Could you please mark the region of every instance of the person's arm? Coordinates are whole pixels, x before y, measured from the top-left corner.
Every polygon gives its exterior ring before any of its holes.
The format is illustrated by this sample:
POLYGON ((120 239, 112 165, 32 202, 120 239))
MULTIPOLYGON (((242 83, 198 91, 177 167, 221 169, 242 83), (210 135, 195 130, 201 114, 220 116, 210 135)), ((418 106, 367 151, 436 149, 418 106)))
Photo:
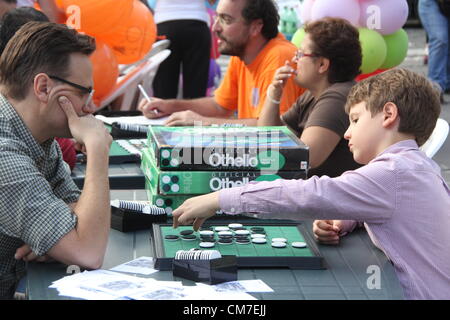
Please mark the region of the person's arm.
POLYGON ((177 112, 172 114, 165 123, 166 126, 192 126, 197 125, 208 126, 216 124, 220 125, 223 124, 240 124, 248 126, 255 126, 258 121, 255 119, 238 119, 229 117, 229 118, 206 117, 191 111, 183 111, 181 112, 177 112))
POLYGON ((316 126, 305 128, 299 139, 309 147, 309 163, 311 168, 315 168, 321 165, 330 155, 336 147, 341 139, 341 137, 333 131, 324 127, 316 126))
POLYGON ((77 227, 65 235, 46 254, 57 260, 69 264, 75 264, 90 268, 99 268, 102 264, 108 238, 110 226, 110 205, 108 172, 109 150, 112 139, 102 123, 91 115, 82 117, 78 117, 68 99, 60 99, 60 105, 68 117, 69 127, 74 138, 85 146, 88 157, 84 187, 79 200, 71 206, 77 218, 77 227))
POLYGON ((349 171, 336 178, 330 178, 326 176, 319 178, 315 176, 307 180, 288 180, 280 179, 273 181, 252 182, 242 187, 223 189, 217 192, 189 199, 173 212, 175 226, 192 223, 198 229, 204 220, 214 215, 217 210, 221 209, 227 214, 249 214, 254 217, 265 219, 283 219, 300 220, 304 219, 339 220, 351 220, 375 223, 384 223, 391 217, 395 209, 396 201, 396 176, 394 171, 383 161, 372 163, 354 171, 349 171))
POLYGON ((202 116, 209 117, 221 117, 225 118, 231 116, 232 111, 222 107, 215 101, 213 97, 207 97, 190 100, 172 99, 165 100, 156 98, 152 98, 150 102, 145 99, 141 100, 137 108, 148 118, 160 118, 178 112, 190 110, 202 116))
POLYGON ((57 7, 54 0, 39 0, 38 3, 42 10, 49 19, 51 22, 60 23, 64 23, 65 18, 65 14, 64 13, 61 9, 57 7))
MULTIPOLYGON (((330 90, 323 93, 317 100, 311 112, 306 120, 305 127, 299 136, 300 140, 306 144, 309 148, 309 164, 311 168, 317 168, 327 160, 341 140, 348 127, 348 116, 343 109, 346 102, 346 98, 343 94, 330 90)), ((282 118, 287 120, 287 112, 282 118)))
POLYGON ((285 125, 280 117, 280 105, 283 93, 284 88, 288 79, 294 74, 295 70, 289 66, 289 61, 286 61, 284 66, 280 67, 275 73, 274 77, 271 84, 268 87, 265 101, 259 117, 257 121, 257 126, 274 126, 285 125))

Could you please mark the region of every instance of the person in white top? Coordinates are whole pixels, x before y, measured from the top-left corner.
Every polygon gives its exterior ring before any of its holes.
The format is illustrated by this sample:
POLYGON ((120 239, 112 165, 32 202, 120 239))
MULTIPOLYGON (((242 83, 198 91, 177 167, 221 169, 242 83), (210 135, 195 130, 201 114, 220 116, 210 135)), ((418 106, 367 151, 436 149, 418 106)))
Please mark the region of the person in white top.
MULTIPOLYGON (((171 41, 170 48, 171 54, 160 66, 153 82, 153 93, 155 97, 166 99, 177 98, 180 72, 183 72, 183 98, 195 98, 204 97, 206 93, 209 70, 210 53, 211 43, 211 34, 208 26, 209 18, 204 0, 158 0, 154 9, 154 18, 157 25, 158 39, 167 39, 171 41)), ((216 0, 209 0, 211 4, 216 0)))
POLYGON ((48 17, 51 22, 62 23, 64 22, 65 16, 63 11, 56 6, 55 0, 17 0, 17 7, 22 7, 27 6, 34 7, 34 3, 38 3, 42 10, 44 14, 48 17))

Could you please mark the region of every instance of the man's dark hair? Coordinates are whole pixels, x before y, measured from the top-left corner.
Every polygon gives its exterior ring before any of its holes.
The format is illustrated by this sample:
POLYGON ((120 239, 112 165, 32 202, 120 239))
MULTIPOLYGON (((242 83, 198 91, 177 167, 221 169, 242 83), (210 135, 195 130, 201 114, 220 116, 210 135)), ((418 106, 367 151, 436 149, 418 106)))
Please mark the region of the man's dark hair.
POLYGON ((353 80, 359 74, 362 61, 362 54, 358 30, 346 20, 338 18, 324 18, 306 24, 305 31, 310 37, 313 43, 313 53, 326 58, 330 60, 330 65, 328 79, 329 83, 343 82, 353 80))
POLYGON ((262 32, 261 32, 264 37, 269 40, 276 37, 278 33, 279 16, 276 4, 271 0, 246 0, 246 3, 243 9, 242 14, 243 18, 249 23, 253 21, 258 19, 262 19, 263 25, 262 32))
POLYGON ((49 22, 48 17, 42 12, 31 7, 19 7, 21 8, 16 8, 6 13, 2 18, 0 22, 0 56, 5 48, 8 41, 12 38, 19 28, 28 22, 32 21, 36 21, 49 22))
POLYGON ((0 0, 1 1, 12 4, 17 4, 17 0, 0 0))
POLYGON ((70 76, 69 71, 70 56, 74 53, 79 53, 89 56, 95 49, 95 39, 86 35, 80 34, 75 30, 69 28, 65 25, 46 22, 33 22, 27 23, 20 28, 7 44, 0 58, 0 82, 4 87, 6 96, 18 100, 23 100, 26 96, 35 76, 39 73, 45 73, 57 76, 63 78, 70 76))

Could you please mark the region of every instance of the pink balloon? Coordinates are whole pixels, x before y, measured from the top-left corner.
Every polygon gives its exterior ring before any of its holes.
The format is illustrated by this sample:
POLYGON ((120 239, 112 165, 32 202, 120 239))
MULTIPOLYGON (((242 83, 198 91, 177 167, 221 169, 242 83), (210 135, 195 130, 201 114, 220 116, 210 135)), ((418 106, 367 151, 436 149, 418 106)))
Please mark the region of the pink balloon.
POLYGON ((305 0, 302 5, 301 8, 301 20, 303 24, 311 20, 311 11, 313 6, 315 2, 315 0, 305 0))
POLYGON ((311 19, 314 20, 320 19, 326 17, 337 17, 345 19, 355 26, 358 25, 360 14, 360 3, 356 0, 315 0, 314 4, 311 11, 311 19))
POLYGON ((395 32, 403 26, 407 20, 409 11, 407 0, 365 0, 360 2, 360 25, 367 28, 375 30, 384 35, 391 34, 395 32))

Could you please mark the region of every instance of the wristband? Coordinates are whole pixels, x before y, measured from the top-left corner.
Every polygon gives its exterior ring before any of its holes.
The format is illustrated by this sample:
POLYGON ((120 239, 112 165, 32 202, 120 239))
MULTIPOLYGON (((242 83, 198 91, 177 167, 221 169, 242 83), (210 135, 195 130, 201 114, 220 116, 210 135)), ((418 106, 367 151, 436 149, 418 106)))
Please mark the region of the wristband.
POLYGON ((269 91, 270 91, 270 87, 272 86, 271 84, 268 88, 267 93, 266 95, 269 100, 270 101, 275 104, 280 104, 281 102, 281 100, 276 100, 271 97, 269 91))

